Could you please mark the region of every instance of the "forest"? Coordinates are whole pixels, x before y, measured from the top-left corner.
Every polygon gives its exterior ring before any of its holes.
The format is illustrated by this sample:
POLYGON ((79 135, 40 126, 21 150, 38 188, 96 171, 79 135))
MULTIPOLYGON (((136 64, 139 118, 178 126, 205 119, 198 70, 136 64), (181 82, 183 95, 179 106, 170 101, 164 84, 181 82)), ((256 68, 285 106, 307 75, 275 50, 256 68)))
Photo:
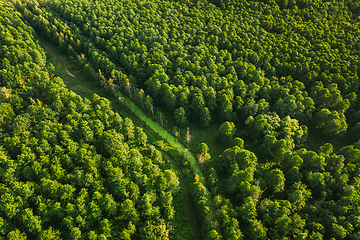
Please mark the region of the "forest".
POLYGON ((14 0, 0 3, 0 58, 0 237, 10 239, 227 239, 309 239, 313 240, 360 239, 360 20, 360 4, 354 0, 125 0, 14 0), (52 45, 73 65, 72 71, 103 90, 106 96, 83 97, 81 92, 72 91, 68 83, 51 62, 51 54, 41 46, 45 42, 52 45), (177 139, 187 149, 181 154, 166 138, 158 141, 156 133, 137 118, 114 110, 115 100, 120 92, 177 139), (195 206, 195 214, 181 215, 189 206, 195 206), (188 205, 185 196, 188 191, 192 202, 188 205), (189 154, 197 159, 194 165, 189 154))

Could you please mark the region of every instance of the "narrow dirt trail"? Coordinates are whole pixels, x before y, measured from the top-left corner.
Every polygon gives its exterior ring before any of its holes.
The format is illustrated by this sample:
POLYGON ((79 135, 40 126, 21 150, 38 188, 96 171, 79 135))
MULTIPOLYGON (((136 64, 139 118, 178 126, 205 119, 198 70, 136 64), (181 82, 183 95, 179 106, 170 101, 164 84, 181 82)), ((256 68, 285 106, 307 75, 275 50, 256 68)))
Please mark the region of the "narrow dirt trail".
MULTIPOLYGON (((83 78, 82 74, 78 74, 72 70, 71 73, 68 69, 72 69, 73 64, 64 56, 58 53, 54 46, 43 39, 40 39, 39 42, 46 52, 50 53, 53 58, 53 63, 55 68, 55 72, 62 77, 69 90, 73 91, 80 95, 89 95, 89 93, 96 93, 101 96, 103 95, 101 89, 97 88, 84 79, 83 78)), ((197 220, 196 215, 195 207, 190 195, 190 191, 186 183, 182 170, 177 163, 169 154, 164 151, 161 152, 166 155, 167 158, 171 160, 171 164, 175 169, 179 176, 180 183, 183 190, 183 194, 186 206, 188 210, 187 213, 193 237, 194 240, 201 240, 200 226, 197 220)), ((180 153, 186 149, 174 138, 174 137, 167 133, 165 129, 164 129, 150 119, 133 103, 127 97, 125 106, 131 110, 137 118, 137 122, 145 122, 142 127, 158 134, 165 139, 180 153), (169 139, 170 135, 173 139, 169 139), (159 133, 161 130, 162 134, 159 133)), ((187 159, 192 158, 192 163, 189 161, 192 167, 196 161, 194 157, 190 152, 187 159)), ((197 173, 203 177, 201 171, 197 173)), ((119 91, 116 95, 122 95, 119 91)))

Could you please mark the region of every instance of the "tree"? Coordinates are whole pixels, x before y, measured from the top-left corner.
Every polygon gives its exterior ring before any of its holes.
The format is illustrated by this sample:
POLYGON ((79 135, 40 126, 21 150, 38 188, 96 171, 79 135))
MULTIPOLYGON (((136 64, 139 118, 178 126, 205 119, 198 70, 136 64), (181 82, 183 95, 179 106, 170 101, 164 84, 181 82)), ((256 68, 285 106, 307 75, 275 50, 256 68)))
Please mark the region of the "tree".
POLYGON ((306 202, 310 197, 311 199, 311 191, 306 188, 308 187, 304 184, 300 182, 297 182, 292 185, 288 195, 289 201, 291 202, 293 210, 295 211, 299 211, 300 210, 304 207, 306 206, 306 202))
MULTIPOLYGON (((15 116, 14 112, 10 103, 2 102, 0 105, 0 121, 2 124, 4 120, 10 120, 15 116)), ((9 93, 11 89, 6 89, 4 86, 3 88, 2 86, 0 94, 1 92, 0 98, 1 96, 1 101, 3 101, 10 96, 10 93, 9 93)))
POLYGON ((263 203, 259 210, 259 215, 262 214, 262 218, 261 220, 263 224, 273 228, 268 230, 268 238, 274 238, 285 237, 292 229, 292 221, 289 216, 291 212, 291 203, 286 200, 275 200, 273 201, 269 199, 264 199, 263 203))
POLYGON ((228 120, 228 121, 232 120, 233 114, 232 115, 233 108, 230 97, 228 95, 224 94, 220 95, 220 98, 218 98, 218 106, 220 118, 220 120, 225 121, 223 120, 228 120))
POLYGON ((231 174, 240 170, 244 170, 249 171, 253 173, 256 169, 257 163, 257 159, 256 155, 252 152, 248 150, 243 149, 238 146, 234 146, 234 147, 227 149, 222 153, 221 157, 218 161, 219 167, 221 168, 228 173, 231 174))
POLYGON ((170 169, 168 169, 164 171, 165 179, 166 177, 167 186, 167 190, 173 192, 171 193, 176 193, 179 189, 179 181, 175 173, 175 172, 170 169))
POLYGON ((188 121, 187 122, 187 117, 185 111, 183 107, 180 107, 176 109, 174 113, 174 118, 176 123, 179 127, 183 127, 186 126, 188 121))
POLYGON ((238 209, 239 216, 245 221, 249 221, 255 219, 256 219, 257 215, 256 208, 256 206, 252 198, 250 197, 246 197, 248 198, 245 198, 244 202, 238 209))
POLYGON ((275 103, 274 108, 274 109, 281 118, 282 118, 288 115, 293 116, 300 110, 297 109, 297 105, 295 96, 291 95, 289 95, 284 99, 280 99, 275 103))
POLYGON ((348 236, 348 231, 341 225, 336 223, 332 223, 331 230, 331 232, 335 235, 332 235, 338 237, 335 239, 342 239, 346 237, 347 234, 348 236))
POLYGON ((19 231, 21 230, 17 229, 8 233, 7 238, 9 240, 26 240, 27 238, 26 234, 19 231))
POLYGON ((267 239, 267 230, 269 230, 265 227, 264 227, 262 223, 256 219, 252 219, 254 220, 250 220, 250 224, 249 229, 250 235, 252 239, 256 239, 263 240, 267 239))
POLYGON ((22 214, 22 220, 25 226, 28 231, 34 234, 39 234, 41 231, 41 221, 40 217, 33 214, 33 210, 29 208, 25 208, 22 214))
POLYGON ((169 239, 169 231, 166 226, 167 225, 162 224, 157 226, 156 227, 156 231, 158 238, 156 239, 167 240, 169 239))
POLYGON ((206 105, 212 113, 214 111, 217 106, 216 99, 216 93, 214 89, 210 86, 205 89, 202 89, 202 91, 203 91, 206 103, 206 105))
POLYGON ((131 119, 127 118, 125 118, 124 121, 123 128, 125 137, 126 136, 127 136, 129 140, 133 140, 135 136, 135 127, 131 119))
POLYGON ((152 98, 148 95, 147 95, 144 101, 144 105, 145 109, 149 114, 151 111, 152 106, 153 108, 153 102, 152 98))
POLYGON ((204 107, 200 109, 200 111, 199 124, 204 128, 205 128, 209 127, 211 119, 211 117, 209 109, 206 107, 204 107))
POLYGON ((205 162, 211 158, 209 153, 208 152, 209 149, 206 143, 200 143, 200 154, 198 158, 198 163, 201 165, 205 162))
POLYGON ((221 240, 222 238, 222 236, 215 230, 211 230, 207 235, 207 236, 206 240, 221 240))
POLYGON ((256 116, 259 107, 255 100, 251 98, 252 99, 248 99, 246 103, 242 109, 242 114, 243 118, 248 119, 246 118, 256 116))
POLYGON ((205 143, 200 143, 199 147, 200 149, 201 154, 205 154, 208 153, 209 149, 208 145, 205 143))
POLYGON ((93 139, 93 135, 94 135, 87 121, 81 121, 80 128, 79 130, 80 134, 79 134, 84 141, 87 142, 91 142, 93 139))
POLYGON ((150 77, 145 83, 149 89, 151 93, 153 98, 156 100, 160 92, 161 87, 161 83, 160 81, 157 73, 156 73, 150 77))
POLYGON ((201 89, 195 88, 193 95, 193 97, 191 105, 191 113, 194 119, 198 119, 200 115, 201 110, 205 107, 205 102, 202 94, 200 90, 201 89))
POLYGON ((230 143, 232 139, 232 138, 236 131, 235 124, 232 122, 225 121, 220 127, 218 132, 218 136, 221 141, 225 143, 230 143))
POLYGON ((173 90, 172 90, 173 85, 169 86, 167 83, 163 83, 161 87, 162 99, 167 108, 171 111, 174 111, 175 106, 176 102, 176 97, 174 93, 173 95, 173 90))
POLYGON ((356 148, 355 149, 353 145, 349 145, 344 147, 340 150, 340 152, 345 158, 345 162, 350 163, 359 163, 360 161, 360 149, 356 148))
POLYGON ((280 117, 275 113, 270 113, 272 114, 259 115, 254 118, 252 116, 248 117, 245 123, 249 126, 247 130, 248 135, 254 139, 256 141, 258 141, 267 135, 276 136, 277 130, 279 129, 281 121, 280 117))
POLYGON ((324 171, 329 172, 333 175, 341 174, 344 167, 345 166, 344 161, 345 160, 344 156, 335 154, 331 154, 331 155, 326 157, 325 160, 327 164, 324 171))
POLYGON ((123 231, 119 234, 122 239, 127 240, 132 240, 131 235, 135 233, 136 230, 135 225, 132 224, 132 222, 129 222, 128 227, 123 229, 123 231))
POLYGON ((321 233, 317 232, 312 232, 312 233, 309 238, 311 240, 323 240, 323 235, 321 233))
POLYGON ((333 153, 333 145, 330 143, 325 143, 324 145, 320 146, 319 153, 319 154, 324 156, 328 156, 333 153))
POLYGON ((127 199, 121 203, 121 212, 122 218, 126 219, 125 220, 136 224, 139 220, 139 214, 135 207, 135 205, 133 201, 129 199, 127 199))
MULTIPOLYGON (((211 186, 212 187, 216 187, 216 185, 218 181, 218 179, 216 171, 214 168, 210 168, 209 173, 208 179, 211 186)), ((198 174, 197 176, 199 176, 198 174)))
POLYGON ((145 132, 144 132, 142 128, 138 127, 136 127, 135 130, 135 134, 137 142, 145 147, 146 147, 147 140, 147 136, 145 132))
POLYGON ((70 229, 70 238, 73 240, 80 240, 82 238, 82 234, 81 230, 77 227, 74 227, 70 229))
MULTIPOLYGON (((104 239, 114 233, 114 238, 135 239, 188 238, 172 234, 186 232, 169 224, 172 208, 162 208, 158 195, 168 187, 164 171, 167 167, 160 153, 148 147, 143 135, 134 124, 132 137, 122 124, 117 124, 109 105, 103 98, 95 97, 90 107, 59 83, 51 71, 45 68, 45 54, 35 41, 31 26, 65 50, 69 49, 70 54, 84 52, 79 64, 84 64, 84 55, 90 61, 83 70, 92 78, 99 72, 98 77, 105 89, 118 83, 131 96, 137 95, 142 102, 146 94, 141 91, 137 94, 137 87, 142 87, 170 109, 183 108, 184 127, 189 117, 203 127, 216 118, 224 121, 249 120, 245 131, 253 141, 261 162, 257 171, 257 157, 244 149, 243 142, 236 138, 217 161, 219 168, 208 171, 209 179, 215 191, 217 170, 222 182, 218 186, 227 186, 237 206, 248 211, 241 223, 244 237, 251 239, 306 239, 308 231, 310 239, 334 238, 359 239, 359 218, 358 147, 344 149, 337 155, 327 146, 316 153, 302 149, 295 151, 305 138, 307 130, 294 121, 313 124, 330 137, 346 129, 346 117, 354 119, 351 111, 359 111, 353 92, 359 89, 359 30, 356 22, 360 8, 356 0, 338 1, 281 0, 244 1, 210 0, 222 7, 223 11, 204 4, 197 0, 181 4, 177 1, 148 1, 142 8, 139 4, 101 1, 52 1, 50 5, 43 1, 14 1, 14 5, 0 6, 1 51, 0 85, 5 87, 0 89, 0 144, 7 150, 0 154, 0 207, 6 231, 12 231, 18 228, 32 238, 41 237, 37 232, 30 233, 22 219, 23 209, 34 208, 33 216, 39 216, 45 233, 50 236, 48 229, 61 219, 61 236, 68 238, 81 231, 89 239, 104 239), (122 218, 120 206, 127 199, 133 201, 133 207, 140 214, 137 222, 129 222, 122 218), (262 192, 257 181, 267 179, 269 187, 260 203, 256 202, 262 192), (321 108, 330 110, 319 123, 311 114, 321 112, 321 108), (308 202, 310 188, 315 200, 308 202), (88 199, 99 192, 102 197, 88 199), (275 194, 272 188, 285 189, 275 194), (41 139, 47 139, 48 144, 40 144, 41 139), (277 111, 281 118, 268 112, 277 111), (92 218, 100 212, 104 217, 92 218), (138 200, 146 195, 148 201, 138 200), (283 188, 283 174, 286 178, 283 188)), ((235 214, 230 204, 222 204, 214 214, 208 205, 206 189, 203 185, 198 192, 203 193, 197 202, 201 216, 205 216, 205 237, 231 239, 241 238, 237 220, 242 218, 241 212, 235 214)), ((155 116, 151 97, 144 99, 149 113, 155 116)), ((200 185, 200 176, 196 175, 197 185, 200 185)), ((9 232, 1 232, 4 239, 9 232)))
POLYGON ((175 214, 174 208, 172 205, 173 198, 171 192, 164 192, 162 191, 160 195, 160 203, 162 206, 163 211, 164 209, 164 218, 169 220, 173 219, 173 218, 175 214))
POLYGON ((148 191, 142 196, 141 201, 141 209, 142 209, 141 213, 142 217, 146 218, 148 220, 155 219, 159 217, 160 215, 160 211, 158 206, 155 206, 153 205, 154 203, 157 199, 157 197, 154 191, 148 191))
POLYGON ((265 180, 267 183, 268 189, 272 189, 270 190, 275 193, 283 191, 285 186, 285 177, 283 173, 280 169, 272 169, 272 170, 268 172, 265 176, 265 180))
POLYGON ((40 240, 58 240, 62 239, 60 237, 60 231, 58 230, 54 230, 53 227, 49 227, 51 228, 42 231, 40 235, 40 240))
POLYGON ((322 109, 317 113, 316 113, 315 117, 317 121, 317 128, 320 128, 325 135, 330 137, 339 133, 346 130, 348 126, 345 116, 343 113, 340 113, 335 110, 331 111, 327 109, 322 109))

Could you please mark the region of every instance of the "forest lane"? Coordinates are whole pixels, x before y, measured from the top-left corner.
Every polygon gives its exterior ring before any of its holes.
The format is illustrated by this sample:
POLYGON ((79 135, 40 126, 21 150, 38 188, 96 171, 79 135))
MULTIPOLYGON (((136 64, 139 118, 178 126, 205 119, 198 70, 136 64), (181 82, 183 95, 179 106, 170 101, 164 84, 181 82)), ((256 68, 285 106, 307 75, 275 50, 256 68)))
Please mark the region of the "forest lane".
MULTIPOLYGON (((56 71, 60 71, 65 83, 69 89, 81 95, 84 93, 81 88, 77 88, 76 85, 77 84, 84 84, 85 80, 83 80, 81 74, 73 74, 69 72, 69 70, 73 64, 67 59, 59 54, 52 44, 43 39, 39 43, 40 45, 55 58, 56 71), (73 84, 73 81, 77 83, 73 84), (72 84, 68 83, 72 82, 72 84)), ((126 97, 118 90, 116 94, 124 99, 123 104, 135 114, 139 121, 143 121, 143 128, 149 128, 153 131, 158 134, 164 139, 181 154, 185 152, 186 148, 164 129, 151 119, 144 114, 130 99, 126 97)), ((162 151, 171 161, 176 170, 179 175, 179 180, 184 191, 185 203, 189 211, 187 211, 193 236, 195 240, 201 239, 200 228, 196 218, 194 206, 190 197, 189 189, 187 186, 181 170, 174 159, 164 151, 162 151)), ((187 158, 189 161, 192 169, 196 174, 200 175, 203 181, 206 182, 197 164, 194 156, 187 150, 187 158)), ((89 89, 98 94, 101 95, 96 89, 91 89, 91 85, 86 85, 83 89, 89 89)))

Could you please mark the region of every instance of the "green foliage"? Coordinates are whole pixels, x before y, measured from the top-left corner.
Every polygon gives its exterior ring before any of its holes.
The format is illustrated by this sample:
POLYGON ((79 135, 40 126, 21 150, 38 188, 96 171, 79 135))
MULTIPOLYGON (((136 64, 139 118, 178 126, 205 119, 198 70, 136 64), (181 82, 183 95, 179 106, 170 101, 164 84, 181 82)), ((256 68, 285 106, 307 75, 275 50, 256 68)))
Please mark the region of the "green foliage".
POLYGON ((283 173, 280 169, 273 169, 265 175, 265 179, 267 183, 268 187, 267 188, 272 190, 274 193, 283 191, 285 186, 285 177, 283 173))
POLYGON ((228 173, 231 173, 239 168, 241 169, 245 169, 249 168, 250 171, 254 171, 256 167, 257 163, 257 158, 255 154, 245 149, 241 149, 238 145, 228 149, 224 151, 224 152, 219 160, 219 166, 223 167, 228 173))
POLYGON ((207 235, 207 238, 205 239, 212 240, 221 240, 222 238, 220 234, 215 230, 211 230, 207 235))
MULTIPOLYGON (((12 5, 0 3, 0 28, 5 31, 0 37, 4 49, 22 48, 24 59, 19 61, 20 53, 9 61, 5 59, 1 64, 0 91, 0 216, 0 238, 14 239, 109 239, 113 238, 132 239, 144 229, 145 235, 157 239, 168 239, 172 233, 168 228, 174 218, 173 195, 181 188, 177 174, 166 165, 162 159, 162 153, 149 143, 145 132, 129 118, 123 118, 112 110, 109 100, 94 94, 91 99, 83 98, 66 88, 61 78, 48 73, 44 51, 37 45, 31 28, 20 20, 19 14, 12 5), (12 73, 5 76, 6 72, 12 73)), ((79 46, 70 46, 66 49, 76 58, 79 46)), ((108 72, 98 71, 105 87, 108 80, 104 77, 108 72)), ((29 10, 22 8, 28 19, 29 10)), ((0 56, 5 55, 0 49, 0 56)), ((41 18, 44 24, 47 19, 41 18)))
POLYGON ((174 118, 176 123, 179 127, 183 127, 187 125, 188 121, 187 118, 186 113, 183 107, 180 107, 176 109, 174 113, 174 118))
POLYGON ((171 192, 176 193, 179 189, 179 181, 176 175, 172 170, 168 169, 164 171, 164 175, 167 183, 167 190, 171 192))
POLYGON ((340 113, 335 110, 331 111, 327 109, 321 109, 315 116, 316 119, 318 123, 317 128, 321 129, 324 135, 328 136, 332 136, 339 133, 344 131, 347 129, 348 125, 346 122, 345 115, 342 113, 340 113))
MULTIPOLYGON (((224 121, 217 134, 220 140, 230 146, 220 157, 214 155, 206 166, 211 195, 199 180, 194 184, 195 202, 204 224, 204 237, 211 239, 359 239, 359 145, 324 144, 318 150, 306 137, 317 134, 313 127, 318 128, 325 137, 341 138, 341 133, 349 128, 349 135, 356 135, 359 107, 357 103, 359 83, 359 4, 353 0, 339 1, 276 0, 256 1, 209 1, 216 5, 199 1, 116 1, 110 0, 40 1, 13 1, 19 12, 8 4, 1 4, 0 120, 1 208, 1 234, 10 238, 48 238, 81 239, 123 238, 166 239, 172 237, 172 195, 178 191, 179 183, 174 171, 167 169, 161 154, 150 144, 144 131, 128 118, 124 119, 112 112, 109 101, 96 95, 90 101, 68 92, 61 80, 47 71, 44 51, 37 45, 31 28, 20 19, 26 20, 40 35, 49 39, 81 65, 87 75, 113 94, 116 88, 121 89, 155 118, 154 106, 162 105, 172 113, 177 126, 184 127, 191 121, 205 128, 224 121), (231 199, 211 198, 218 193, 231 199), (237 130, 241 138, 234 138, 237 130), (216 209, 209 202, 215 201, 216 209)), ((202 144, 199 163, 209 152, 202 144)))
POLYGON ((7 234, 7 239, 10 240, 26 240, 27 238, 25 234, 20 232, 19 229, 16 229, 16 230, 9 232, 8 236, 7 234))
POLYGON ((221 141, 225 143, 227 143, 231 142, 232 138, 236 131, 235 124, 232 122, 225 121, 220 127, 218 132, 218 136, 221 141))
POLYGON ((204 127, 205 128, 209 127, 211 119, 211 117, 209 109, 206 107, 200 109, 200 114, 199 121, 200 125, 204 127))

